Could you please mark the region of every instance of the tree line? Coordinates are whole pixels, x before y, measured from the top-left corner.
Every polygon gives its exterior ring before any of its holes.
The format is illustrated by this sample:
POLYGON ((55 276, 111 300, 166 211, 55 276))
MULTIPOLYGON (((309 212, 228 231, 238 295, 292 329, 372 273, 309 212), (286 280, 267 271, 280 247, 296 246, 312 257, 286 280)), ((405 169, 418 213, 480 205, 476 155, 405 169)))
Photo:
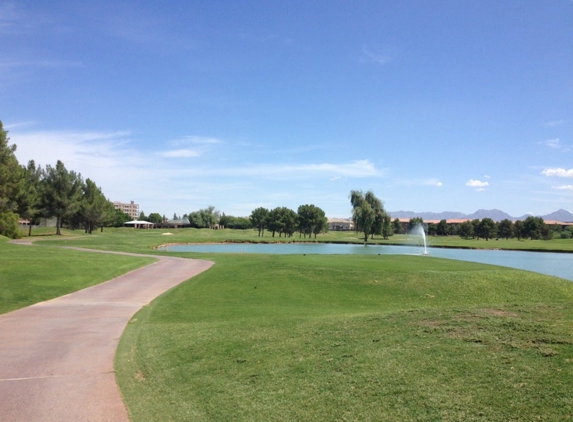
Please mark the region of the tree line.
MULTIPOLYGON (((518 240, 524 239, 539 240, 537 239, 549 240, 555 238, 561 238, 565 239, 573 237, 573 227, 563 228, 557 225, 554 226, 546 224, 542 217, 529 216, 524 220, 518 220, 514 221, 507 219, 496 222, 489 218, 469 220, 463 222, 459 224, 448 224, 445 219, 441 220, 437 223, 429 223, 427 229, 427 234, 431 236, 444 236, 457 235, 466 239, 506 239, 515 238, 518 240)), ((412 227, 423 222, 422 218, 415 218, 410 220, 409 227, 412 227)), ((402 226, 397 218, 394 222, 395 227, 402 226)))
MULTIPOLYGON (((459 224, 450 224, 444 219, 437 223, 428 223, 427 228, 427 234, 431 236, 437 236, 458 235, 463 238, 483 239, 487 240, 495 238, 511 239, 510 238, 538 240, 542 239, 547 240, 555 238, 573 238, 573 227, 550 226, 540 217, 529 216, 524 220, 512 221, 508 219, 496 222, 489 218, 469 220, 459 224)), ((411 218, 407 224, 403 224, 397 217, 393 221, 390 216, 384 209, 382 201, 371 191, 364 192, 352 190, 349 196, 352 207, 352 219, 356 231, 363 233, 365 243, 376 235, 381 235, 385 239, 395 234, 405 234, 418 225, 424 225, 423 219, 419 217, 411 218)))
POLYGON ((82 228, 88 233, 105 226, 121 225, 130 220, 128 216, 113 206, 93 180, 89 179, 83 180, 80 173, 66 169, 64 163, 58 160, 55 166, 47 165, 43 168, 36 165, 34 160, 30 160, 27 165, 20 165, 15 155, 16 145, 10 145, 7 131, 0 120, 0 234, 12 238, 19 237, 19 217, 29 221, 29 235, 31 235, 32 225, 38 224, 41 218, 56 218, 56 234, 61 235, 61 227, 65 222, 71 229, 82 228))
POLYGON ((252 211, 249 217, 252 228, 258 231, 258 236, 264 236, 264 231, 266 230, 272 233, 273 238, 277 232, 279 236, 291 237, 298 231, 300 237, 309 238, 313 235, 316 238, 318 234, 328 232, 328 221, 323 210, 315 205, 309 204, 299 206, 296 212, 286 207, 277 207, 271 210, 261 207, 252 211))

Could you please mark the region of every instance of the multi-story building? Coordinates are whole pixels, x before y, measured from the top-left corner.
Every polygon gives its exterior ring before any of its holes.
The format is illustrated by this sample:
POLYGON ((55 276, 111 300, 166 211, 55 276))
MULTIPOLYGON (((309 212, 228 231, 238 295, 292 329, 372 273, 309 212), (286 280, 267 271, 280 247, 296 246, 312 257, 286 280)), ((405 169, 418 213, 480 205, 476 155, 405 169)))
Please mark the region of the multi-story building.
POLYGON ((118 209, 128 215, 135 220, 137 220, 139 216, 140 212, 139 211, 139 204, 135 204, 133 200, 129 203, 124 203, 116 201, 113 204, 115 209, 118 209))
POLYGON ((329 231, 347 231, 354 230, 354 224, 351 220, 347 219, 337 218, 329 218, 328 221, 328 227, 329 231))

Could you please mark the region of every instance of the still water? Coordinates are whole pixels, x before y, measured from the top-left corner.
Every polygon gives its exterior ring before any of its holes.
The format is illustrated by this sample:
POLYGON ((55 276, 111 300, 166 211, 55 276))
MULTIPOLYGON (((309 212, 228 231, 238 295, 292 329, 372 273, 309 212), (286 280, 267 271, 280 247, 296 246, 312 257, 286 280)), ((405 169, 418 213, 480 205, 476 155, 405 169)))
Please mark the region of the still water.
MULTIPOLYGON (((327 244, 323 243, 279 244, 243 244, 228 243, 224 244, 197 244, 165 246, 159 250, 174 252, 243 253, 266 254, 374 254, 403 254, 418 255, 422 254, 422 248, 414 246, 368 245, 327 244)), ((526 270, 559 277, 573 281, 573 253, 555 253, 493 250, 477 250, 428 248, 429 256, 503 266, 526 270)))

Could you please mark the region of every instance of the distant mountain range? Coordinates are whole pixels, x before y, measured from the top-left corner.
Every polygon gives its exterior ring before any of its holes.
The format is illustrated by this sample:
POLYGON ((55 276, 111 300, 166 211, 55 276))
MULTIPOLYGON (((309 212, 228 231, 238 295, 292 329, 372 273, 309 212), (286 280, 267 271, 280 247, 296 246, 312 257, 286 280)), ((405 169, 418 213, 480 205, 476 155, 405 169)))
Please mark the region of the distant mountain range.
MULTIPOLYGON (((496 209, 489 210, 481 209, 471 214, 466 214, 458 212, 452 212, 448 211, 439 213, 431 212, 393 211, 395 212, 389 212, 392 218, 411 218, 420 217, 426 220, 459 219, 477 219, 490 218, 495 221, 500 221, 505 219, 514 220, 523 220, 531 215, 527 214, 519 217, 513 217, 503 211, 496 209)), ((563 222, 573 222, 573 214, 565 209, 559 209, 559 210, 549 214, 540 216, 545 220, 555 220, 563 222)))

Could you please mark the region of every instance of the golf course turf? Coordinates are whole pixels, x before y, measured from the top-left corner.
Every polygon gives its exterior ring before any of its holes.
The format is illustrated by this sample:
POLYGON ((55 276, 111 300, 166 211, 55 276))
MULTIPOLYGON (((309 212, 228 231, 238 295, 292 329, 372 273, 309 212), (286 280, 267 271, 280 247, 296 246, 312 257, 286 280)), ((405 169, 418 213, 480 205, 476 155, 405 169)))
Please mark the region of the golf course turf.
POLYGON ((133 421, 178 420, 290 421, 295 420, 415 421, 426 420, 570 420, 573 413, 573 283, 564 280, 516 270, 420 256, 344 256, 200 255, 217 263, 213 268, 170 291, 137 314, 124 333, 116 358, 116 375, 133 421))
MULTIPOLYGON (((573 283, 562 279, 506 268, 420 256, 383 256, 272 255, 172 253, 180 257, 214 260, 214 267, 165 293, 135 315, 123 334, 115 360, 116 377, 133 421, 312 421, 476 421, 535 420, 570 421, 573 413, 573 283)), ((252 235, 230 231, 172 230, 173 236, 163 237, 160 230, 118 230, 88 237, 64 237, 41 243, 147 253, 160 243, 233 240, 251 240, 252 235)), ((62 264, 61 273, 45 272, 57 279, 80 272, 82 252, 1 244, 2 248, 46 251, 44 266, 62 264)), ((110 260, 88 267, 92 278, 100 278, 99 268, 116 266, 110 260)), ((29 252, 22 252, 21 267, 35 256, 29 252)), ((107 254, 89 254, 94 258, 111 259, 107 254)), ((118 257, 135 264, 138 258, 118 257)), ((29 284, 25 296, 37 288, 29 284)))

